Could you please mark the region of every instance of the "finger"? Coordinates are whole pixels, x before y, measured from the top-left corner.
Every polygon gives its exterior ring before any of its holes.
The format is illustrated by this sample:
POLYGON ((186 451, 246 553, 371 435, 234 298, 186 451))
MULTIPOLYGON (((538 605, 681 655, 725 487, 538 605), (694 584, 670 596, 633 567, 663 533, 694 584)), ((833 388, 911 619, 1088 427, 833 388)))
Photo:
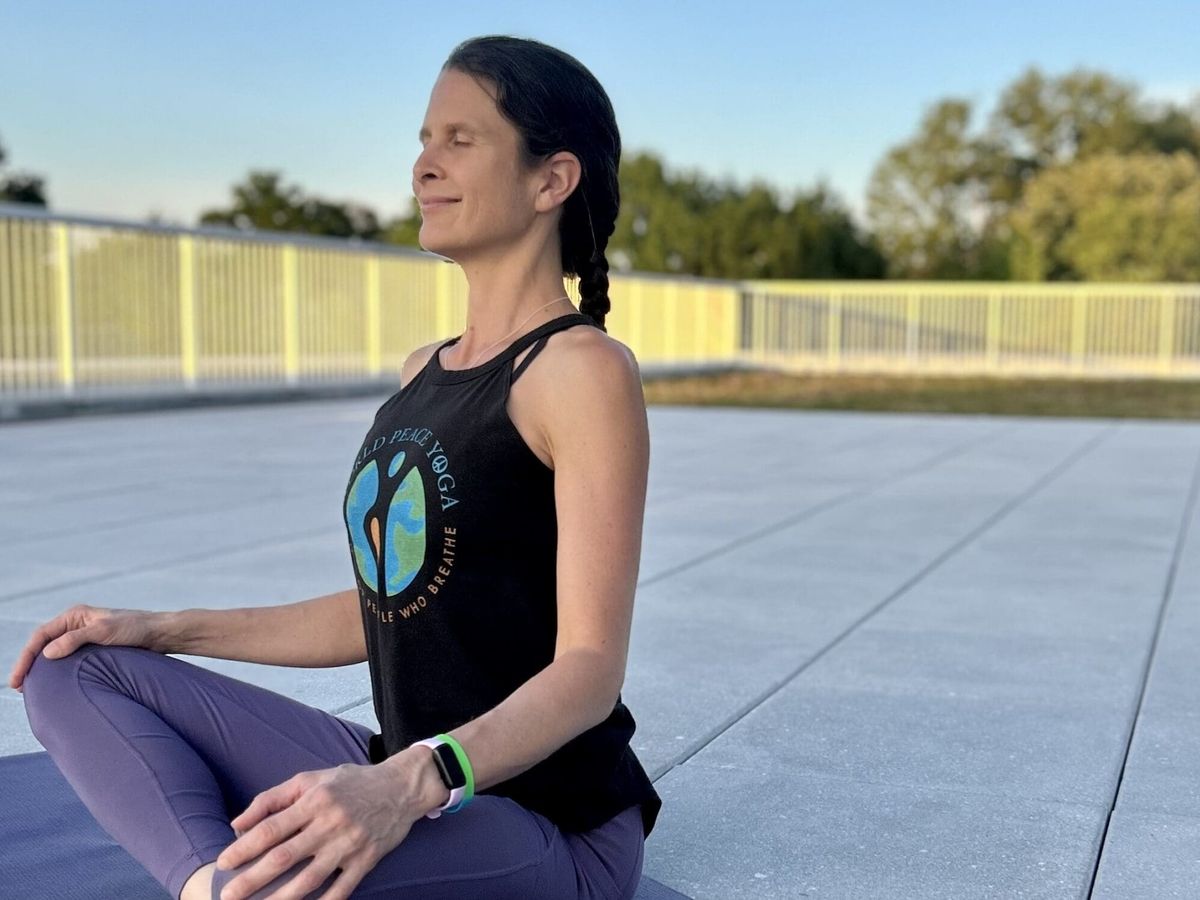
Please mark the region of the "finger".
POLYGON ((276 787, 256 797, 246 812, 234 820, 243 834, 221 852, 217 859, 218 866, 231 869, 266 852, 299 828, 304 816, 295 806, 280 802, 273 793, 280 789, 276 787))
MULTIPOLYGON (((70 609, 40 626, 34 633, 28 645, 32 653, 30 665, 33 657, 39 652, 45 653, 45 648, 53 644, 55 640, 69 634, 78 628, 86 627, 86 622, 81 616, 81 608, 77 606, 70 609)), ((66 654, 51 654, 51 658, 66 654)))
POLYGON ((356 847, 344 845, 345 849, 338 851, 329 840, 322 844, 322 852, 310 859, 306 867, 295 875, 276 891, 272 887, 271 900, 304 900, 311 895, 319 896, 323 900, 348 899, 355 888, 376 864, 377 858, 356 847))
POLYGON ((294 873, 285 884, 277 889, 272 889, 271 900, 304 900, 315 892, 323 900, 329 896, 328 889, 335 879, 341 874, 340 861, 335 854, 326 852, 304 860, 305 865, 294 873))
POLYGON ((247 808, 230 822, 231 827, 242 832, 248 832, 261 820, 267 816, 291 806, 299 796, 299 790, 294 777, 257 794, 247 808))
POLYGON ((64 633, 69 627, 63 615, 35 628, 25 646, 20 651, 16 665, 13 671, 13 680, 14 686, 23 686, 23 680, 34 660, 48 642, 64 633))
POLYGON ((359 856, 341 860, 340 869, 333 869, 337 876, 323 891, 319 896, 324 900, 349 900, 354 890, 376 864, 369 859, 359 856))
POLYGON ((46 623, 34 630, 26 644, 19 653, 17 665, 14 671, 22 675, 27 672, 37 654, 41 651, 47 642, 62 633, 61 631, 50 632, 49 628, 54 623, 46 623))
MULTIPOLYGON (((312 836, 303 831, 297 832, 293 829, 289 834, 289 838, 269 847, 266 851, 254 857, 250 866, 227 884, 221 893, 222 900, 241 900, 248 897, 315 855, 318 849, 312 836)), ((270 895, 273 899, 282 896, 273 888, 270 895)), ((301 872, 298 868, 291 876, 299 877, 301 872)), ((273 823, 278 817, 274 817, 263 824, 273 823)))
POLYGON ((46 646, 43 653, 47 658, 62 658, 70 655, 82 645, 94 641, 97 636, 92 628, 76 629, 53 641, 46 646))

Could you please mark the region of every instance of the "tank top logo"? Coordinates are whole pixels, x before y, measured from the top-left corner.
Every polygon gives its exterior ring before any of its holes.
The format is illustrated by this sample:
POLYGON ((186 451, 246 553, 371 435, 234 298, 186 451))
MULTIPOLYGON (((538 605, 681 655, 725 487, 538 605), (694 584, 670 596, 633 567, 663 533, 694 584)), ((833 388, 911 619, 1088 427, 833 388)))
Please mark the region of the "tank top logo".
POLYGON ((343 507, 355 568, 366 591, 365 602, 381 623, 404 621, 428 608, 449 579, 457 554, 457 531, 446 514, 461 501, 455 496, 456 483, 445 449, 428 428, 396 429, 364 445, 356 459, 343 507), (413 596, 403 596, 426 568, 427 560, 437 565, 413 596), (429 560, 431 548, 441 559, 429 560), (432 498, 433 510, 426 508, 432 498), (434 514, 431 528, 429 512, 434 514))

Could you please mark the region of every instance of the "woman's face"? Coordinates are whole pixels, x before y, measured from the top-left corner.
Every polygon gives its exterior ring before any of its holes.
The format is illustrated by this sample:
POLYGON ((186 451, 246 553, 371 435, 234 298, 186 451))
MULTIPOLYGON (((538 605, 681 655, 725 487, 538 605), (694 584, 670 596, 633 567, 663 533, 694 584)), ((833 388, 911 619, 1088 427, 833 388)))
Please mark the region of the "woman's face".
POLYGON ((492 95, 471 76, 451 68, 442 71, 434 85, 419 137, 422 148, 413 167, 413 190, 423 217, 418 239, 423 248, 463 263, 465 256, 498 255, 527 232, 535 216, 536 181, 538 173, 525 171, 519 165, 519 135, 514 126, 500 114, 492 95), (450 198, 450 202, 437 202, 434 198, 450 198))

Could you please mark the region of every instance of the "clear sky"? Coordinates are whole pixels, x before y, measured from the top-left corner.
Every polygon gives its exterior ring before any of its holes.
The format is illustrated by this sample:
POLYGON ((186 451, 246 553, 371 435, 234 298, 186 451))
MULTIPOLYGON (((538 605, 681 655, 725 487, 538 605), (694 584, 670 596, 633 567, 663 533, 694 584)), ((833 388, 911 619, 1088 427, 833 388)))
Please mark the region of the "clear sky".
POLYGON ((674 172, 697 168, 713 178, 766 179, 789 202, 794 191, 826 180, 852 210, 860 211, 869 173, 888 148, 912 135, 926 106, 949 95, 974 101, 976 123, 983 123, 1001 90, 1033 63, 1052 76, 1082 65, 1135 81, 1147 97, 1185 101, 1200 91, 1200 0, 1071 0, 997 3, 966 0, 647 2, 386 2, 279 0, 75 0, 0 0, 0 138, 10 154, 10 168, 45 175, 52 208, 65 212, 141 218, 153 213, 190 225, 201 208, 228 204, 230 187, 252 168, 273 168, 314 196, 365 203, 385 217, 407 212, 418 129, 439 67, 455 44, 472 35, 504 33, 543 40, 573 54, 597 76, 613 101, 626 153, 654 150, 674 172))

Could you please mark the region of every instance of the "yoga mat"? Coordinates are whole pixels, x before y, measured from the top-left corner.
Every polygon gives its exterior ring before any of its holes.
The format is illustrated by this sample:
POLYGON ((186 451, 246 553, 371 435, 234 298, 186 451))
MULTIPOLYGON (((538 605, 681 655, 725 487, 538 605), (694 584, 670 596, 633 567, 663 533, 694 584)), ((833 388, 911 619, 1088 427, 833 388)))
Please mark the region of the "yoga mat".
MULTIPOLYGON (((103 831, 45 751, 0 758, 0 875, 2 896, 59 900, 172 900, 167 892, 125 850, 103 831)), ((689 900, 685 896, 643 875, 635 900, 689 900)))

